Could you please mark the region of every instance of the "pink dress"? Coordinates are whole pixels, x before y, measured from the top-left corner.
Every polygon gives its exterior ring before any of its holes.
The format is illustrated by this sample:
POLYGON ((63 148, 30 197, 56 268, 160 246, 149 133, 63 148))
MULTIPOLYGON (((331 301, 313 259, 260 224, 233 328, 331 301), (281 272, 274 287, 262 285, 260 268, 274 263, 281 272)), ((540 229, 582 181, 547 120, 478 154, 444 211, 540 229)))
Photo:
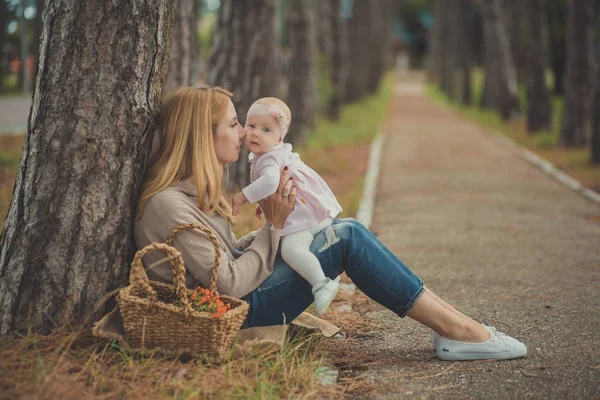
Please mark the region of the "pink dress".
POLYGON ((281 143, 265 154, 255 157, 253 153, 248 156, 251 164, 251 184, 242 190, 249 202, 254 203, 274 193, 278 188, 281 172, 286 165, 288 167, 289 177, 293 178, 297 191, 296 201, 294 209, 287 219, 281 233, 282 237, 293 233, 312 228, 328 218, 335 218, 343 209, 326 183, 317 173, 301 161, 297 153, 292 152, 292 146, 287 143, 281 143))

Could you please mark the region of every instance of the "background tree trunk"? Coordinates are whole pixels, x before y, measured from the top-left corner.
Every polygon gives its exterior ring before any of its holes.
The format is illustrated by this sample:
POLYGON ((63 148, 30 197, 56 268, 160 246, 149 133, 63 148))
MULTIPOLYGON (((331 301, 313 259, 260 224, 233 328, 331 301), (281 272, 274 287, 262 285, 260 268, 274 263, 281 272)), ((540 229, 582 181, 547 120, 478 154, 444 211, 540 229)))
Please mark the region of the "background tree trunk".
MULTIPOLYGON (((512 54, 518 82, 524 82, 526 74, 526 43, 528 31, 526 8, 531 6, 529 0, 501 0, 505 12, 501 16, 503 23, 506 28, 512 54)), ((544 19, 544 9, 539 17, 544 19)))
POLYGON ((173 11, 172 0, 136 0, 114 3, 56 0, 49 3, 46 13, 37 79, 21 163, 1 242, 0 259, 0 333, 5 334, 13 330, 29 329, 46 331, 65 322, 70 312, 78 322, 91 312, 96 302, 126 280, 132 247, 131 230, 139 188, 161 100, 161 86, 168 59, 173 11))
POLYGON ((547 87, 545 78, 546 72, 546 49, 547 47, 544 32, 545 32, 545 18, 544 14, 545 6, 545 0, 529 0, 521 2, 521 6, 524 16, 524 34, 521 39, 525 50, 525 79, 527 95, 527 128, 529 132, 535 132, 541 130, 551 131, 551 120, 552 112, 550 95, 547 87))
POLYGON ((550 65, 553 73, 554 81, 553 94, 559 96, 564 96, 564 77, 566 61, 566 21, 567 9, 566 0, 547 0, 546 14, 548 25, 548 36, 550 65))
POLYGON ((340 14, 341 0, 328 0, 331 4, 331 11, 330 15, 332 38, 332 44, 330 60, 330 75, 333 86, 333 91, 327 112, 328 116, 335 119, 339 118, 342 104, 346 95, 345 92, 349 75, 349 51, 348 28, 348 22, 340 14))
POLYGON ((192 64, 193 38, 196 29, 193 25, 195 19, 194 14, 195 8, 194 6, 195 0, 175 0, 175 15, 168 68, 163 87, 163 96, 182 86, 190 86, 192 83, 192 64))
POLYGON ((567 62, 566 66, 564 110, 561 131, 561 144, 568 146, 584 145, 587 141, 587 129, 590 119, 591 97, 592 51, 593 53, 592 38, 594 15, 594 3, 589 1, 568 0, 568 15, 566 48, 567 62))
POLYGON ((3 86, 5 70, 4 69, 4 46, 6 35, 7 22, 8 12, 7 5, 5 0, 1 0, 0 3, 0 91, 4 90, 4 84, 3 86))
POLYGON ((473 44, 472 39, 474 31, 470 16, 471 4, 471 0, 460 0, 458 14, 458 24, 457 28, 460 36, 458 52, 459 52, 459 73, 460 95, 459 99, 462 104, 467 105, 471 105, 471 72, 473 60, 473 44))
POLYGON ((442 66, 442 55, 444 39, 442 33, 442 25, 443 11, 445 0, 433 0, 433 15, 434 23, 429 35, 430 46, 428 72, 428 78, 430 82, 438 86, 441 86, 442 66))
POLYGON ((287 140, 294 145, 304 144, 314 124, 317 99, 316 87, 318 50, 317 35, 317 17, 315 13, 316 4, 315 0, 288 1, 287 18, 287 35, 290 52, 289 67, 289 83, 287 95, 287 102, 292 112, 292 125, 287 140))
POLYGON ((199 23, 202 11, 202 0, 193 0, 193 8, 191 18, 191 33, 190 78, 190 85, 195 85, 198 80, 205 70, 205 65, 203 64, 203 60, 201 56, 201 44, 199 40, 198 33, 199 23))
POLYGON ((448 96, 452 96, 453 92, 454 68, 454 53, 452 47, 452 34, 454 30, 452 26, 452 20, 453 16, 452 11, 452 6, 449 1, 443 0, 443 5, 441 6, 440 33, 442 38, 441 43, 442 48, 440 53, 441 73, 441 80, 440 85, 442 89, 448 96))
POLYGON ((393 11, 393 4, 391 0, 380 0, 369 2, 370 6, 369 15, 369 27, 370 25, 369 38, 370 42, 366 50, 371 54, 367 59, 369 61, 368 72, 368 79, 366 85, 367 94, 374 94, 378 89, 381 81, 385 74, 388 64, 388 57, 390 48, 391 30, 390 24, 393 11))
MULTIPOLYGON (((592 109, 592 122, 591 145, 590 160, 592 164, 600 165, 600 53, 596 52, 594 59, 594 67, 595 71, 594 76, 595 77, 594 82, 595 89, 594 98, 592 109)), ((600 49, 600 1, 597 0, 595 6, 595 29, 593 45, 596 49, 600 49)))
POLYGON ((593 109, 593 119, 591 145, 591 163, 596 165, 600 164, 600 61, 596 60, 596 80, 597 80, 595 93, 595 97, 593 109))
MULTIPOLYGON (((209 84, 222 86, 234 92, 234 100, 239 120, 244 123, 248 107, 258 98, 268 96, 279 97, 279 47, 276 32, 276 0, 248 0, 241 2, 233 0, 222 0, 219 16, 213 39, 212 52, 209 63, 208 80, 209 84)), ((243 150, 237 163, 230 167, 230 184, 243 187, 249 183, 249 164, 247 160, 247 151, 243 150)))
POLYGON ((369 72, 369 51, 371 28, 370 23, 371 3, 367 0, 355 0, 353 4, 352 15, 348 22, 349 64, 349 76, 345 90, 345 94, 344 103, 352 102, 364 97, 367 92, 367 88, 369 72))
POLYGON ((512 119, 519 114, 519 105, 516 73, 508 40, 501 18, 500 0, 482 0, 482 10, 484 22, 486 62, 484 92, 482 96, 482 107, 487 108, 494 108, 498 110, 504 119, 512 119))

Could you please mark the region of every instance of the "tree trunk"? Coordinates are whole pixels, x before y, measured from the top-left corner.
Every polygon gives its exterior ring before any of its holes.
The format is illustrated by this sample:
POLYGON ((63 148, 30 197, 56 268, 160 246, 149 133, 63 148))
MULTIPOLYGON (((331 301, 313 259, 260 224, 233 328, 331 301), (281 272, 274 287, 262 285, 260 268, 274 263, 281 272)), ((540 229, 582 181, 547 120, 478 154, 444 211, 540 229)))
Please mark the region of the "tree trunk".
MULTIPOLYGON (((31 54, 33 58, 35 67, 39 64, 39 49, 41 41, 41 37, 43 26, 43 15, 45 8, 46 0, 35 0, 36 6, 36 14, 33 21, 33 36, 31 46, 31 54)), ((34 70, 31 78, 35 81, 37 70, 34 70)))
POLYGON ((442 15, 439 22, 442 37, 441 42, 442 49, 440 54, 441 58, 441 81, 440 85, 442 89, 450 98, 453 94, 454 68, 454 54, 452 46, 453 42, 452 35, 456 28, 452 26, 452 6, 449 1, 444 0, 441 10, 442 15))
POLYGON ((132 246, 132 226, 139 186, 150 147, 151 136, 160 108, 162 82, 168 59, 173 11, 172 0, 136 0, 112 3, 85 1, 56 0, 49 3, 45 16, 38 73, 21 163, 1 242, 0 259, 0 334, 26 329, 47 331, 73 317, 75 323, 93 314, 96 302, 126 281, 132 246))
POLYGON ((330 15, 332 38, 332 54, 330 58, 331 62, 330 74, 333 86, 333 90, 328 109, 328 116, 335 119, 338 119, 341 111, 341 107, 346 96, 345 92, 349 77, 349 58, 348 21, 342 18, 340 11, 342 0, 328 0, 331 4, 331 11, 330 15))
POLYGON ((175 0, 175 15, 168 68, 163 87, 163 96, 167 95, 179 87, 184 86, 190 86, 192 83, 191 75, 192 71, 192 56, 193 36, 196 30, 193 26, 194 16, 194 6, 195 0, 175 0))
POLYGON ((597 60, 596 73, 596 84, 595 97, 593 109, 593 119, 591 145, 591 163, 596 165, 600 165, 600 61, 597 60))
POLYGON ((523 8, 525 33, 522 38, 523 46, 525 50, 525 79, 527 95, 527 128, 529 132, 535 132, 541 130, 551 131, 551 120, 552 114, 550 94, 546 84, 545 76, 546 56, 546 43, 544 34, 545 28, 544 24, 545 20, 544 16, 545 0, 528 0, 521 3, 523 8))
POLYGON ((567 61, 566 68, 564 110, 561 132, 561 143, 565 146, 575 146, 587 144, 587 130, 590 120, 591 98, 592 94, 591 87, 592 62, 593 52, 592 42, 593 22, 593 13, 594 7, 593 2, 574 0, 568 0, 568 15, 566 49, 567 61))
POLYGON ((443 44, 442 25, 443 11, 445 0, 434 0, 433 5, 433 11, 434 25, 430 32, 430 48, 428 66, 428 78, 431 83, 439 86, 441 85, 442 67, 442 58, 443 44))
POLYGON ((318 49, 320 54, 323 54, 329 57, 333 54, 333 44, 334 46, 333 37, 332 14, 337 12, 337 1, 326 0, 317 2, 316 6, 317 8, 317 15, 315 16, 317 25, 316 27, 317 33, 318 49))
POLYGON ((3 67, 4 65, 4 44, 6 36, 6 32, 8 12, 7 5, 6 1, 0 0, 0 92, 4 89, 3 85, 4 77, 5 72, 3 67))
MULTIPOLYGON (((518 82, 524 82, 525 80, 527 66, 526 65, 526 45, 528 30, 529 29, 526 11, 526 7, 531 7, 530 0, 502 0, 505 12, 502 19, 506 28, 515 67, 518 82)), ((544 18, 543 10, 541 10, 540 18, 544 18)))
POLYGON ((391 30, 390 24, 391 20, 393 4, 390 0, 379 0, 374 2, 370 1, 369 20, 370 32, 369 39, 370 43, 367 48, 370 55, 367 59, 370 61, 368 69, 367 94, 374 94, 378 89, 381 81, 387 69, 388 63, 388 56, 390 48, 391 30))
MULTIPOLYGON (((595 89, 594 98, 592 109, 592 126, 590 160, 592 164, 600 165, 600 55, 596 51, 594 59, 594 65, 595 69, 594 78, 594 85, 595 89)), ((596 0, 595 19, 595 33, 594 37, 595 39, 593 43, 596 49, 600 48, 600 2, 596 0)))
POLYGON ((500 0, 482 0, 482 10, 484 22, 486 54, 485 83, 482 98, 482 107, 498 109, 504 119, 511 119, 519 115, 519 102, 518 98, 516 73, 508 40, 501 18, 500 0))
POLYGON ((470 16, 471 0, 461 0, 459 4, 458 25, 460 36, 459 48, 457 50, 459 53, 460 99, 461 103, 465 105, 470 105, 472 100, 471 97, 471 73, 473 58, 473 45, 472 38, 474 30, 470 16))
POLYGON ((190 72, 190 85, 195 85, 202 74, 204 73, 205 69, 201 55, 201 44, 199 40, 198 33, 199 23, 202 10, 202 0, 193 0, 193 8, 191 18, 191 37, 190 72))
POLYGON ((287 32, 290 51, 289 70, 288 103, 293 115, 293 122, 287 140, 294 145, 300 145, 305 143, 314 124, 317 99, 316 85, 318 52, 316 31, 317 27, 315 9, 316 5, 315 0, 289 1, 287 12, 287 32))
POLYGON ((356 101, 365 96, 367 92, 367 88, 369 72, 369 50, 371 29, 370 24, 371 3, 366 0, 357 0, 353 2, 352 15, 348 22, 349 67, 349 76, 345 90, 344 103, 356 101))
MULTIPOLYGON (((234 101, 240 121, 245 121, 247 111, 253 101, 266 96, 279 96, 279 54, 278 37, 276 33, 276 0, 248 0, 241 2, 233 0, 222 0, 219 16, 213 39, 213 51, 210 58, 208 76, 208 83, 228 88, 234 92, 234 101)), ((247 151, 243 150, 237 163, 231 166, 229 180, 232 185, 246 186, 249 182, 249 164, 247 160, 247 151)))
POLYGON ((550 64, 554 79, 554 84, 553 91, 554 95, 560 96, 564 96, 564 77, 566 61, 566 21, 567 9, 566 0, 548 0, 546 10, 548 26, 549 52, 550 64))

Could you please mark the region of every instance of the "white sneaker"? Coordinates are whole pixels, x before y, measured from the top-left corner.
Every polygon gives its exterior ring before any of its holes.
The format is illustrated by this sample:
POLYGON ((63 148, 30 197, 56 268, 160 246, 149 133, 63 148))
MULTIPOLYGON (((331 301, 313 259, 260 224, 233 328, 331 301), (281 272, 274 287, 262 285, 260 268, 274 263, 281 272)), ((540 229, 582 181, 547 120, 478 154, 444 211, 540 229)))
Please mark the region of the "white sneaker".
POLYGON ((328 278, 324 281, 317 284, 312 288, 312 292, 314 296, 315 313, 318 316, 322 315, 327 309, 338 292, 340 287, 339 283, 340 279, 339 275, 334 281, 328 278))
MULTIPOLYGON (((439 340, 440 336, 437 332, 434 331, 432 335, 432 347, 435 349, 439 340)), ((489 327, 484 324, 481 324, 484 328, 487 331, 491 333, 491 329, 496 330, 496 328, 494 327, 489 327)))
POLYGON ((451 340, 438 335, 436 347, 436 356, 442 360, 470 360, 493 359, 509 359, 521 357, 527 355, 527 347, 521 342, 509 336, 497 331, 495 327, 489 327, 484 325, 484 327, 490 334, 490 339, 484 342, 478 343, 473 343, 451 340))

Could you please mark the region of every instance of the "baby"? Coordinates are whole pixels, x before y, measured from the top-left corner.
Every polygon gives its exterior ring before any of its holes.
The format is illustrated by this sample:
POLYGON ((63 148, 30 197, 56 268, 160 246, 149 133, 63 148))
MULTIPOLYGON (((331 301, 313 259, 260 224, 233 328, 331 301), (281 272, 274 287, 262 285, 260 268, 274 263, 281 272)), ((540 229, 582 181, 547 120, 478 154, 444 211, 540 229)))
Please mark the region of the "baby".
MULTIPOLYGON (((294 209, 287 219, 281 233, 281 256, 295 271, 311 284, 316 314, 320 315, 324 313, 339 290, 339 275, 334 281, 326 277, 316 256, 311 253, 309 248, 315 235, 332 224, 332 220, 343 210, 329 187, 319 175, 301 161, 298 154, 292 152, 292 145, 283 142, 291 121, 291 112, 284 102, 276 98, 269 97, 257 100, 248 110, 245 128, 247 132, 244 142, 250 152, 249 159, 251 166, 251 183, 233 197, 232 203, 234 216, 239 213, 240 206, 247 202, 254 203, 275 193, 279 184, 281 171, 286 167, 297 189, 296 201, 294 209)), ((257 207, 257 217, 262 214, 257 207)))

